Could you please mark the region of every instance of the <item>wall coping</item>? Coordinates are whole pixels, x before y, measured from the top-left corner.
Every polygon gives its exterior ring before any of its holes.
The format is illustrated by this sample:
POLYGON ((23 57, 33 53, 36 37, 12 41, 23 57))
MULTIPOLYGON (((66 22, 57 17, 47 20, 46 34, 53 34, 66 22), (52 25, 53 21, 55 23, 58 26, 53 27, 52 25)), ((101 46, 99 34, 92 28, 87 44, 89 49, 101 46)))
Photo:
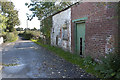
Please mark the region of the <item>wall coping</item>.
POLYGON ((74 22, 83 20, 87 20, 89 18, 87 17, 83 17, 83 18, 72 20, 72 22, 74 22))

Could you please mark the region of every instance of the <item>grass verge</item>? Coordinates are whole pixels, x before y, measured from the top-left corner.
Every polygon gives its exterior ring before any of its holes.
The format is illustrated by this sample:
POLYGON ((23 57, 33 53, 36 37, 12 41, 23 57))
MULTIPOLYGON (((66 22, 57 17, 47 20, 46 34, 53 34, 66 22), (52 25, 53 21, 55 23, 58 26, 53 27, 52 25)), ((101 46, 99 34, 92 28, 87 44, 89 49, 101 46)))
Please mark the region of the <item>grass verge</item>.
POLYGON ((37 44, 48 49, 50 51, 56 54, 67 61, 73 64, 75 64, 79 66, 79 67, 83 69, 87 72, 94 75, 95 76, 99 78, 103 78, 103 77, 99 72, 95 70, 96 64, 96 63, 89 64, 85 64, 85 58, 81 58, 78 54, 72 54, 69 52, 67 52, 63 50, 60 48, 48 45, 45 45, 41 43, 36 40, 31 39, 31 41, 32 41, 37 44), (93 66, 93 64, 94 64, 94 65, 93 66))

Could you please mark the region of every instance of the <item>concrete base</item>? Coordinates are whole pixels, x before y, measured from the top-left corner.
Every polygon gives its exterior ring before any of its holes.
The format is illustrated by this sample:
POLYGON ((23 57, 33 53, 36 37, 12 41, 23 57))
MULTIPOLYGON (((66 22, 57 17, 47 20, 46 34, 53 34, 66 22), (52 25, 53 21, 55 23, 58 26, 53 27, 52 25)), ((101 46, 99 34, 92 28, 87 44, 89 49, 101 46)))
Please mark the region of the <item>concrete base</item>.
POLYGON ((0 37, 0 44, 4 43, 3 42, 3 37, 0 37))

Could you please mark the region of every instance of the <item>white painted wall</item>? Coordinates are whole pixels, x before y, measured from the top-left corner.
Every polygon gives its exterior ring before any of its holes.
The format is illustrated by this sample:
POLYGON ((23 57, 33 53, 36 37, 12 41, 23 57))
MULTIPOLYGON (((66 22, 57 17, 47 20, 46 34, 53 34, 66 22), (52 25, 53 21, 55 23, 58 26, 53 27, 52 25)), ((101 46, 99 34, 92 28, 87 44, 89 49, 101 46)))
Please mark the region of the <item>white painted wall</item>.
POLYGON ((57 46, 56 45, 56 38, 58 34, 59 37, 58 42, 58 46, 63 48, 64 49, 71 51, 71 8, 68 9, 57 14, 52 17, 53 25, 51 32, 51 45, 57 46), (68 34, 68 38, 69 36, 68 40, 63 40, 63 26, 65 25, 65 21, 69 22, 68 23, 67 28, 68 34), (54 32, 53 34, 53 30, 54 28, 54 32), (61 29, 61 33, 60 31, 61 29))

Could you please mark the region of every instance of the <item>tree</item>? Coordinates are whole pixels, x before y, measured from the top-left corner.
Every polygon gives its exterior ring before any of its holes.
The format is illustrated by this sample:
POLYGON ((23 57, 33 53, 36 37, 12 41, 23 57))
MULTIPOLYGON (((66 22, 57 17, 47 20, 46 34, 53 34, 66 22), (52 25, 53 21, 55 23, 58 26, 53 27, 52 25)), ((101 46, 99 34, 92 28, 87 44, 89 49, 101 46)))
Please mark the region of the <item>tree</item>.
POLYGON ((4 16, 0 14, 0 33, 3 33, 6 28, 6 23, 5 23, 7 20, 8 19, 4 16))
POLYGON ((34 13, 28 17, 32 18, 29 20, 32 20, 33 18, 33 17, 37 16, 38 18, 38 19, 42 20, 42 19, 47 17, 65 8, 73 4, 74 3, 68 2, 61 2, 57 5, 56 6, 56 2, 44 2, 36 0, 31 0, 31 3, 30 4, 26 3, 25 4, 30 10, 31 11, 34 13))
POLYGON ((20 25, 20 21, 18 17, 18 12, 19 11, 15 10, 15 7, 13 3, 11 2, 0 2, 0 3, 2 10, 3 15, 7 17, 9 19, 6 21, 7 29, 10 31, 8 32, 13 32, 14 30, 14 28, 17 24, 17 26, 20 25))
POLYGON ((37 30, 35 26, 33 30, 35 30, 33 31, 37 30))

